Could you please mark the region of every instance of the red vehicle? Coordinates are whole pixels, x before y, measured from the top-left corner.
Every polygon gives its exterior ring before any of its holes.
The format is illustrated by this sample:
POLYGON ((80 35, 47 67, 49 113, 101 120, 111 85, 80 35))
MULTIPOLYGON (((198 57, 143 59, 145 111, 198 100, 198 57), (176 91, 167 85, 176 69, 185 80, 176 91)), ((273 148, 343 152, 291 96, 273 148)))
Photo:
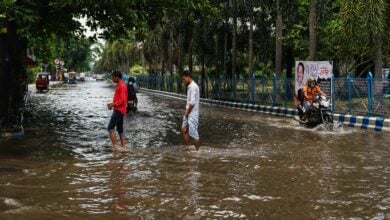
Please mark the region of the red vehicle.
POLYGON ((44 90, 49 90, 49 73, 43 72, 39 72, 41 73, 37 73, 35 84, 36 84, 36 88, 38 92, 42 92, 44 90))

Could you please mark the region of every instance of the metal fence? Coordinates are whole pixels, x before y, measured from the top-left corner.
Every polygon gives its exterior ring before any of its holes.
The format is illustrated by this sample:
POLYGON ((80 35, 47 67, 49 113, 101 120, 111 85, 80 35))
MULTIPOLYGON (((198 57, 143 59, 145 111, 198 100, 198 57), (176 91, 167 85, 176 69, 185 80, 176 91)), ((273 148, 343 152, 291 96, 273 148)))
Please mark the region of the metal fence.
MULTIPOLYGON (((294 97, 295 79, 281 79, 276 77, 266 78, 250 78, 244 79, 217 77, 218 78, 204 77, 194 77, 194 79, 200 87, 201 97, 209 99, 255 104, 259 105, 274 106, 289 108, 295 108, 294 101, 294 97)), ((332 107, 335 113, 344 114, 390 117, 390 80, 374 78, 370 75, 366 78, 334 78, 328 93, 332 94, 332 107)), ((166 76, 154 75, 147 76, 137 76, 137 82, 140 87, 156 90, 171 92, 186 95, 186 86, 181 82, 181 77, 165 75, 166 76)))

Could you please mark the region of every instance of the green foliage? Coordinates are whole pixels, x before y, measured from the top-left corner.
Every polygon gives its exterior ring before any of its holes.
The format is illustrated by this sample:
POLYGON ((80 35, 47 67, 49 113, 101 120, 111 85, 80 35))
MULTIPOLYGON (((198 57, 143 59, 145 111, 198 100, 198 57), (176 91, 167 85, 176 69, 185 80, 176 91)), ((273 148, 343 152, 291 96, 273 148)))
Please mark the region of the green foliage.
POLYGON ((256 78, 271 78, 273 77, 274 71, 272 67, 268 65, 263 66, 257 65, 255 65, 254 68, 254 73, 256 78))
MULTIPOLYGON (((188 55, 191 48, 193 65, 198 66, 204 61, 207 70, 216 74, 222 73, 226 61, 227 72, 231 72, 232 63, 232 18, 234 14, 238 16, 237 45, 237 68, 241 73, 247 72, 248 60, 248 21, 250 16, 254 16, 254 59, 256 65, 268 67, 266 73, 273 68, 275 49, 275 33, 276 9, 280 9, 283 17, 283 49, 291 48, 292 54, 283 54, 284 67, 288 56, 299 59, 305 59, 308 55, 308 17, 310 0, 296 0, 276 1, 254 0, 236 1, 238 7, 234 8, 225 0, 120 0, 109 1, 51 0, 42 1, 26 0, 21 1, 3 0, 0 4, 0 15, 9 20, 14 18, 18 25, 18 32, 21 38, 28 40, 29 47, 33 48, 40 62, 52 62, 53 58, 62 57, 69 68, 83 69, 92 58, 92 54, 87 51, 92 43, 81 37, 83 28, 76 18, 87 17, 87 24, 92 30, 103 29, 102 37, 109 39, 104 48, 95 48, 93 52, 95 58, 100 57, 95 66, 96 70, 104 72, 119 69, 126 71, 135 64, 141 64, 143 56, 145 64, 154 69, 161 69, 162 62, 168 69, 169 57, 169 47, 173 44, 172 63, 178 67, 178 59, 180 55, 185 66, 190 65, 188 55), (227 39, 227 44, 225 49, 225 35, 227 39)), ((322 60, 333 60, 341 64, 350 64, 356 56, 369 54, 368 60, 373 56, 378 35, 383 38, 385 60, 389 60, 389 4, 384 0, 369 1, 351 0, 333 0, 331 1, 318 1, 318 58, 322 60)))
POLYGON ((130 69, 130 75, 138 75, 147 74, 147 71, 141 66, 137 64, 137 65, 132 66, 130 69))
POLYGON ((40 40, 35 39, 30 41, 30 47, 36 55, 38 67, 40 69, 40 65, 45 64, 49 64, 48 71, 53 72, 55 71, 54 60, 58 58, 65 62, 64 68, 80 72, 89 70, 88 63, 92 60, 90 47, 92 43, 91 40, 80 37, 70 37, 60 38, 53 34, 50 38, 47 38, 45 42, 42 43, 40 40))
POLYGON ((120 38, 111 42, 107 42, 102 52, 101 57, 97 62, 95 66, 95 72, 105 72, 115 70, 119 70, 123 72, 128 72, 131 66, 139 60, 141 49, 141 45, 130 39, 132 38, 130 35, 129 39, 120 38))
MULTIPOLYGON (((384 0, 370 0, 366 1, 350 0, 341 1, 341 7, 340 18, 343 23, 343 26, 345 30, 345 40, 343 43, 349 46, 351 53, 349 56, 350 60, 355 60, 351 67, 362 65, 368 61, 373 60, 376 55, 379 43, 379 42, 388 40, 389 27, 388 22, 390 12, 389 3, 384 0)), ((385 54, 389 55, 389 47, 382 47, 385 54)), ((384 61, 389 58, 384 57, 384 61)))

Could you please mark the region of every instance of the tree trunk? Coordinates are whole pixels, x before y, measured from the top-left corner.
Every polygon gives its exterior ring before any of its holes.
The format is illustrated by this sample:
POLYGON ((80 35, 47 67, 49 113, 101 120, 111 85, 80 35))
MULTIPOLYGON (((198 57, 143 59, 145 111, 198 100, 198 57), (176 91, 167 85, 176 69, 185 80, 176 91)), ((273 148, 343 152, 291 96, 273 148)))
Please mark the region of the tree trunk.
POLYGON ((166 91, 166 85, 165 76, 164 78, 165 74, 165 57, 163 53, 162 52, 161 61, 161 79, 160 86, 161 90, 166 91))
POLYGON ((192 56, 193 52, 192 44, 193 46, 192 40, 193 39, 191 39, 189 47, 188 57, 189 61, 188 60, 189 64, 189 71, 192 75, 193 71, 193 60, 192 56))
POLYGON ((378 37, 376 45, 375 61, 375 78, 382 78, 382 39, 379 37, 378 37))
POLYGON ((215 34, 215 62, 216 76, 220 75, 219 74, 219 67, 220 61, 219 56, 219 52, 218 48, 219 44, 219 39, 217 38, 219 38, 218 34, 215 34))
POLYGON ((205 54, 202 50, 201 61, 201 67, 202 65, 201 74, 201 87, 200 96, 203 98, 205 98, 205 54))
POLYGON ((293 78, 293 73, 294 61, 294 57, 293 48, 291 46, 287 46, 286 49, 286 78, 293 78))
POLYGON ((317 13, 317 0, 310 0, 310 4, 309 21, 309 57, 310 55, 309 59, 313 61, 315 61, 317 58, 317 13))
POLYGON ((165 57, 166 56, 162 55, 161 60, 161 76, 163 77, 165 74, 165 57))
POLYGON ((247 83, 248 89, 248 97, 249 101, 253 102, 254 101, 254 97, 252 97, 253 88, 252 84, 253 72, 253 18, 252 13, 250 13, 249 22, 249 45, 248 52, 249 66, 248 79, 247 83))
POLYGON ((282 21, 282 15, 281 10, 279 4, 279 0, 277 2, 276 8, 277 6, 277 11, 276 30, 276 44, 275 63, 275 69, 276 75, 279 79, 281 77, 282 67, 282 21))
POLYGON ((11 65, 9 57, 10 57, 9 50, 11 49, 9 44, 8 43, 8 38, 9 40, 8 34, 2 33, 4 34, 0 34, 0 124, 2 128, 3 126, 3 122, 6 122, 8 118, 8 109, 9 103, 10 87, 11 75, 8 70, 9 70, 9 66, 11 65))
POLYGON ((224 71, 223 73, 225 77, 227 74, 227 51, 228 37, 227 28, 225 28, 224 43, 224 60, 223 63, 224 61, 223 65, 224 71))
POLYGON ((248 50, 249 68, 249 79, 252 76, 253 72, 253 18, 251 14, 250 17, 250 21, 249 19, 250 24, 249 29, 249 46, 248 50))
POLYGON ((232 46, 232 84, 231 84, 234 100, 236 97, 236 84, 235 80, 236 74, 236 64, 237 46, 237 24, 236 5, 236 0, 232 0, 233 16, 233 27, 232 46))
POLYGON ((178 71, 180 75, 183 71, 183 42, 182 35, 183 34, 179 33, 178 38, 178 46, 179 44, 178 53, 178 71))
POLYGON ((21 115, 23 111, 24 105, 23 98, 26 92, 26 88, 27 78, 26 72, 24 66, 23 60, 26 56, 26 52, 27 48, 25 42, 19 39, 17 35, 17 27, 15 21, 11 21, 6 25, 7 33, 0 33, 0 40, 1 44, 0 49, 0 129, 9 129, 13 130, 21 128, 22 119, 21 115))
MULTIPOLYGON (((205 49, 203 48, 201 48, 201 67, 202 65, 201 74, 201 83, 200 96, 203 98, 205 98, 205 49)), ((205 19, 203 16, 201 20, 202 22, 202 32, 205 33, 206 33, 206 30, 205 19)), ((204 43, 206 42, 205 35, 202 35, 202 43, 204 43)))
POLYGON ((236 64, 237 46, 237 24, 236 7, 236 0, 232 0, 233 16, 233 25, 232 48, 232 77, 235 77, 236 71, 236 64))
MULTIPOLYGON (((179 33, 178 38, 178 46, 179 44, 178 53, 178 73, 180 77, 183 71, 183 40, 182 33, 179 33)), ((182 84, 178 82, 178 93, 181 93, 182 91, 182 84)))
POLYGON ((384 106, 383 93, 382 72, 382 40, 380 36, 378 36, 376 40, 376 46, 375 61, 374 59, 375 65, 375 69, 374 78, 376 78, 376 80, 374 80, 374 107, 374 111, 380 113, 378 112, 382 113, 385 112, 384 106))
POLYGON ((173 76, 173 33, 172 26, 170 30, 169 46, 169 67, 170 75, 173 76))
MULTIPOLYGON (((294 87, 292 83, 296 81, 290 80, 293 79, 293 74, 294 60, 293 48, 291 46, 287 46, 286 49, 286 54, 285 58, 286 66, 286 78, 289 79, 289 83, 287 84, 291 87, 289 88, 294 88, 294 87)), ((287 98, 293 98, 293 94, 294 89, 293 90, 289 89, 287 89, 287 98)))

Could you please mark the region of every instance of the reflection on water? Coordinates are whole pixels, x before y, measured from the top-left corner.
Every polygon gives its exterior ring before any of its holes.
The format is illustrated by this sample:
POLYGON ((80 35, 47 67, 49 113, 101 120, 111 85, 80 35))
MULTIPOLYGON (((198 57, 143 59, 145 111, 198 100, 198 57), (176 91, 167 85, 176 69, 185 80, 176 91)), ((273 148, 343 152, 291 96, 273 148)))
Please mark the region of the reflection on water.
POLYGON ((390 138, 388 134, 356 129, 341 128, 331 134, 323 129, 311 130, 301 128, 293 120, 260 114, 213 107, 205 104, 201 106, 200 131, 202 146, 200 152, 186 151, 180 132, 181 116, 185 101, 141 93, 139 97, 139 112, 126 116, 125 125, 129 146, 126 152, 112 152, 106 130, 111 112, 106 109, 106 104, 112 100, 114 86, 106 82, 87 81, 73 86, 65 85, 51 90, 45 94, 31 93, 29 112, 26 116, 26 137, 20 140, 0 140, 0 219, 53 219, 64 218, 87 219, 93 217, 99 219, 202 219, 206 218, 273 219, 390 219, 390 190, 389 186, 390 170, 390 138))

